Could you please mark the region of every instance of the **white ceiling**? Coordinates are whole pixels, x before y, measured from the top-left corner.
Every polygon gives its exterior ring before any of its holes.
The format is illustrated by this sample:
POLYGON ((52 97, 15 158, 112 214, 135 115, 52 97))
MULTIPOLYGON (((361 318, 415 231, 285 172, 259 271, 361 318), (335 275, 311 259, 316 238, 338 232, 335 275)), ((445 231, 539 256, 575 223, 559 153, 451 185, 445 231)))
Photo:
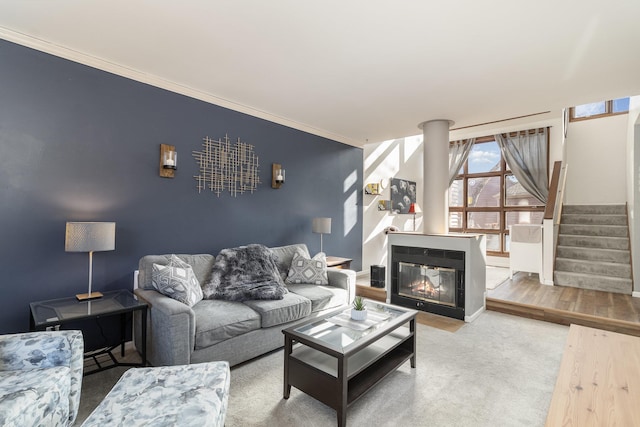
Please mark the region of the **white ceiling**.
POLYGON ((419 134, 418 124, 424 120, 447 119, 455 121, 455 128, 531 114, 606 99, 640 94, 640 0, 549 0, 527 1, 501 0, 321 0, 184 0, 1 0, 0 5, 0 37, 78 61, 354 145, 419 134))

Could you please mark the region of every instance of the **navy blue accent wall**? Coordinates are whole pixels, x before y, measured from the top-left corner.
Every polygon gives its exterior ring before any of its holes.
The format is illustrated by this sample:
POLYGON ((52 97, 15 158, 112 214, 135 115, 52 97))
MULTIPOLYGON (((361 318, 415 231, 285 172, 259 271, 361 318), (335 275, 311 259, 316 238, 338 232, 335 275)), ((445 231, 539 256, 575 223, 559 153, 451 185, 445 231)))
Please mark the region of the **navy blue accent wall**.
POLYGON ((311 221, 316 215, 333 218, 332 234, 324 236, 324 251, 331 255, 353 258, 352 269, 361 270, 363 150, 97 70, 5 41, 0 41, 0 280, 0 333, 28 330, 29 301, 71 296, 87 290, 89 254, 64 252, 65 221, 116 221, 116 251, 94 253, 94 290, 132 288, 132 273, 140 257, 146 254, 177 253, 216 253, 223 248, 258 242, 270 246, 306 242, 312 254, 320 250, 320 237, 311 233, 311 221), (260 185, 255 193, 235 196, 225 193, 219 197, 209 192, 198 194, 193 176, 199 173, 191 151, 200 150, 203 136, 217 138, 225 135, 254 145, 260 162, 260 185), (178 153, 178 168, 175 179, 160 178, 158 171, 160 143, 175 145, 178 153), (286 182, 279 191, 270 188, 272 163, 281 163, 286 170, 286 182))

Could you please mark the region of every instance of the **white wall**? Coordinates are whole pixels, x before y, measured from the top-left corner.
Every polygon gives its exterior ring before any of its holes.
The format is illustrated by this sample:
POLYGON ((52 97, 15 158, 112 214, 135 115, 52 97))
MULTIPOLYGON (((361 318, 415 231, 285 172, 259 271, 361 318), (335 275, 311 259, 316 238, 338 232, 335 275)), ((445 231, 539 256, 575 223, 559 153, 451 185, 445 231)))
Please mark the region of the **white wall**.
MULTIPOLYGON (((630 102, 627 129, 627 194, 629 221, 630 242, 631 246, 633 277, 637 277, 640 266, 640 237, 639 235, 640 227, 640 149, 635 148, 640 145, 640 96, 630 98, 630 102)), ((640 280, 634 280, 634 296, 640 297, 640 280)))
POLYGON ((566 159, 568 166, 565 193, 565 204, 625 204, 628 198, 627 193, 627 149, 628 115, 624 114, 608 117, 574 122, 570 123, 566 140, 566 159))
MULTIPOLYGON (((383 230, 387 227, 393 225, 404 231, 413 231, 413 215, 402 214, 392 214, 387 211, 379 211, 377 206, 379 200, 390 200, 389 178, 400 178, 416 182, 418 186, 416 201, 422 207, 422 193, 421 188, 423 164, 422 153, 422 135, 417 135, 364 146, 364 183, 378 183, 382 181, 387 185, 380 196, 363 195, 363 258, 362 265, 363 271, 368 272, 371 265, 387 265, 387 237, 383 230)), ((422 215, 416 214, 416 228, 421 231, 422 223, 422 215)))
MULTIPOLYGON (((418 187, 417 202, 422 207, 423 148, 422 143, 422 134, 404 138, 364 145, 364 183, 371 183, 394 177, 415 181, 418 187)), ((362 264, 363 272, 368 272, 370 265, 387 265, 387 238, 383 231, 386 226, 393 225, 404 231, 413 231, 413 215, 395 215, 377 210, 378 200, 389 200, 388 185, 381 196, 364 195, 363 224, 363 259, 362 264)), ((500 133, 550 126, 550 170, 554 161, 562 160, 563 145, 562 112, 557 111, 522 119, 505 121, 497 124, 479 126, 450 132, 450 140, 454 140, 485 136, 500 133)), ((508 266, 508 258, 489 257, 486 264, 508 266)), ((422 217, 417 214, 417 231, 422 231, 422 217)), ((419 132, 416 122, 416 134, 419 132)))

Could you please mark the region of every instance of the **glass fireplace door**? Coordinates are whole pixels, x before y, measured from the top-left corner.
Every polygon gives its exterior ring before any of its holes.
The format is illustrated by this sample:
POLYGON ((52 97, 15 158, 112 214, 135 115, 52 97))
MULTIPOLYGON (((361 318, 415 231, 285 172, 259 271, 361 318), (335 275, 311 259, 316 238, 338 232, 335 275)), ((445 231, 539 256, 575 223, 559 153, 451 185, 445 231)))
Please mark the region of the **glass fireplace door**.
POLYGON ((455 295, 456 297, 456 270, 452 268, 439 267, 426 265, 403 262, 399 262, 398 268, 398 291, 399 295, 420 300, 428 301, 456 307, 455 295))

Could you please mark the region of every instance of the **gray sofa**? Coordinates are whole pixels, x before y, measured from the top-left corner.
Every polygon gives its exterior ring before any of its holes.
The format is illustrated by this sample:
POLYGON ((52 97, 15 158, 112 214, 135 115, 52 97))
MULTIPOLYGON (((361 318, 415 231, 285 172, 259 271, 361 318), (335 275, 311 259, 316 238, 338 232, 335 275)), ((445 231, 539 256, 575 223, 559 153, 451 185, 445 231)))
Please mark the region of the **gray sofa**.
MULTIPOLYGON (((287 285, 289 292, 280 300, 258 300, 241 302, 209 299, 202 300, 192 307, 163 295, 153 288, 151 275, 153 263, 164 265, 168 263, 170 255, 148 255, 139 260, 137 287, 134 292, 140 300, 149 303, 147 326, 147 352, 149 364, 161 366, 217 361, 227 361, 232 366, 281 347, 285 344, 281 330, 304 320, 324 314, 341 306, 349 306, 355 295, 355 271, 327 268, 329 285, 287 285)), ((205 254, 177 256, 190 265, 201 284, 205 283, 210 275, 216 256, 205 254)), ((278 269, 282 276, 286 277, 294 253, 298 251, 309 258, 309 251, 304 243, 271 248, 277 260, 278 269)), ((134 336, 136 347, 141 349, 140 312, 135 317, 135 331, 134 336)))

